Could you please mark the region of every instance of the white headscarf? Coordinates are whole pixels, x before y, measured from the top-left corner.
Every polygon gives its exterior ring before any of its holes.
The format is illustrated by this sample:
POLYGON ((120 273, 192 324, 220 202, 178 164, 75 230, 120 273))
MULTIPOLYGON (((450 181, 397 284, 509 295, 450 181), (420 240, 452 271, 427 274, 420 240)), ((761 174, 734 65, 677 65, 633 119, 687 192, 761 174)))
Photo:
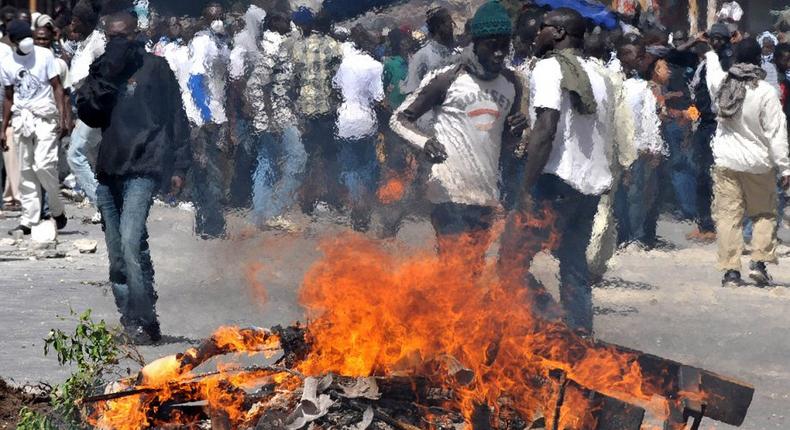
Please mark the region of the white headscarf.
MULTIPOLYGON (((769 31, 766 31, 758 36, 757 41, 762 49, 765 40, 771 40, 775 46, 779 44, 778 38, 769 31)), ((773 61, 773 54, 768 55, 763 55, 762 57, 764 62, 769 62, 773 61)))

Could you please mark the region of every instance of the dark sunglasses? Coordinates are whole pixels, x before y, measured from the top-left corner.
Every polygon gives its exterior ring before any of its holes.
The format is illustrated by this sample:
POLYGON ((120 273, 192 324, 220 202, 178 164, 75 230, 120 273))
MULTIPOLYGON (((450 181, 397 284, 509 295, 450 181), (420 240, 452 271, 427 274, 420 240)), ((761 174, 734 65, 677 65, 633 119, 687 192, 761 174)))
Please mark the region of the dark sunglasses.
POLYGON ((541 23, 540 27, 540 31, 544 30, 546 28, 553 28, 559 30, 563 28, 555 25, 545 23, 541 23))

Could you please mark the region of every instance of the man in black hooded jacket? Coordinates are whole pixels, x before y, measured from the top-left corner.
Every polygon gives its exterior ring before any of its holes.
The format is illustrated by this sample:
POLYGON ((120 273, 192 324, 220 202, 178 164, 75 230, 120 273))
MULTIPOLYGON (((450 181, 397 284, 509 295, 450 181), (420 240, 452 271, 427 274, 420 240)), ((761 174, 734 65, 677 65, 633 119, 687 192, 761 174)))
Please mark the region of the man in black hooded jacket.
POLYGON ((181 103, 181 97, 176 79, 165 60, 145 52, 144 48, 136 39, 137 19, 129 12, 121 12, 107 18, 105 30, 108 40, 106 51, 91 67, 90 75, 77 93, 77 106, 80 119, 90 126, 102 129, 103 134, 96 165, 97 180, 97 206, 101 212, 110 261, 110 276, 116 303, 121 314, 121 321, 127 334, 138 344, 158 341, 162 337, 154 306, 157 298, 153 283, 153 270, 147 238, 146 222, 153 198, 162 180, 170 176, 174 194, 181 190, 189 163, 189 125, 181 103))

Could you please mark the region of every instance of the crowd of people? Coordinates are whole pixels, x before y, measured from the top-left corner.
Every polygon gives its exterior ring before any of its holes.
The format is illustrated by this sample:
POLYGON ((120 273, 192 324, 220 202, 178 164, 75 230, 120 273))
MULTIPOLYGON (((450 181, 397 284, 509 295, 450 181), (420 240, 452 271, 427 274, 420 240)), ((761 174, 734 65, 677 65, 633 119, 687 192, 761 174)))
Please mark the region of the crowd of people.
MULTIPOLYGON (((560 262, 562 317, 582 334, 592 334, 592 285, 605 274, 607 262, 620 246, 661 247, 656 225, 662 212, 696 224, 688 239, 718 244, 724 286, 740 286, 743 242, 751 242, 750 277, 762 286, 771 282, 765 263, 776 263, 777 230, 790 178, 787 127, 790 105, 790 46, 769 30, 755 38, 738 20, 724 15, 708 30, 697 35, 668 30, 655 21, 621 15, 618 26, 607 28, 568 8, 549 10, 526 2, 516 16, 496 0, 485 2, 461 29, 448 8, 431 8, 421 28, 343 28, 321 11, 292 7, 287 0, 257 2, 241 13, 210 2, 198 18, 146 15, 146 27, 127 4, 83 0, 53 17, 3 7, 0 75, 5 91, 3 110, 4 212, 22 211, 16 234, 28 235, 43 220, 53 219, 58 230, 68 224, 62 194, 96 206, 94 221, 103 225, 110 258, 110 278, 123 325, 136 339, 157 341, 161 336, 154 307, 156 300, 146 222, 154 198, 195 203, 195 232, 203 239, 225 238, 228 209, 250 208, 250 220, 262 229, 293 229, 295 213, 311 215, 318 210, 347 214, 354 230, 367 233, 375 219, 378 236, 394 237, 405 216, 426 216, 436 230, 439 254, 453 254, 458 235, 472 237, 472 243, 489 243, 496 218, 507 218, 498 265, 509 273, 525 272, 542 243, 533 239, 549 227, 561 233, 553 252, 560 262), (528 221, 552 213, 551 226, 528 221)), ((468 257, 471 273, 483 267, 485 249, 468 257)))

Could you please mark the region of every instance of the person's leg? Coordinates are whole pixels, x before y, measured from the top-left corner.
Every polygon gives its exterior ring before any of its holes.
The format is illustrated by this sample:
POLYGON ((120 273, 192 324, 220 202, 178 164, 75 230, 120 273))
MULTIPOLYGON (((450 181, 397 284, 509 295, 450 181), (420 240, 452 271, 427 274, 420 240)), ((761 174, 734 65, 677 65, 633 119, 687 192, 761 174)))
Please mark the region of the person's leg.
POLYGON ((590 241, 586 252, 588 265, 591 273, 596 279, 602 279, 607 269, 607 264, 614 254, 617 244, 617 238, 616 223, 614 218, 612 193, 617 191, 613 188, 610 192, 602 196, 594 217, 590 241))
POLYGON ((305 169, 305 175, 300 192, 300 203, 303 213, 308 214, 312 214, 321 194, 321 187, 326 185, 321 183, 320 177, 323 170, 319 138, 321 131, 318 120, 314 118, 307 121, 307 129, 303 137, 303 142, 307 158, 305 169))
POLYGON ((664 135, 670 149, 670 154, 667 167, 674 193, 674 200, 683 218, 689 220, 696 219, 697 207, 697 180, 692 161, 691 149, 687 142, 687 128, 677 120, 671 120, 665 125, 664 135))
POLYGON ((643 227, 643 232, 640 241, 649 247, 655 246, 657 241, 657 225, 660 214, 660 196, 661 192, 660 181, 660 173, 664 160, 663 156, 654 156, 659 158, 654 158, 655 161, 648 163, 648 169, 643 188, 644 203, 646 207, 645 219, 643 227))
POLYGON ((49 212, 53 217, 61 217, 64 213, 65 207, 59 196, 58 159, 58 125, 56 120, 47 121, 38 119, 36 129, 36 142, 34 154, 34 162, 33 169, 39 184, 46 194, 49 212))
POLYGON ((626 240, 627 242, 644 240, 645 235, 645 227, 650 207, 647 201, 653 197, 648 195, 646 187, 649 183, 651 174, 647 156, 643 154, 635 162, 632 169, 631 180, 628 190, 627 208, 628 212, 629 235, 626 240))
POLYGON ((430 218, 436 232, 438 252, 444 262, 466 268, 474 276, 480 276, 485 266, 485 255, 491 241, 491 231, 494 213, 493 208, 482 206, 477 206, 449 203, 436 204, 430 218))
POLYGON ((716 129, 716 123, 702 123, 694 134, 694 147, 697 176, 697 222, 700 232, 707 233, 711 233, 715 232, 715 225, 712 214, 713 190, 712 170, 714 162, 711 145, 711 141, 716 129))
POLYGON ((129 289, 127 283, 126 272, 122 248, 120 224, 123 201, 122 185, 118 185, 115 180, 105 180, 98 184, 96 191, 96 205, 102 216, 102 227, 108 252, 109 262, 109 277, 112 287, 116 305, 121 316, 121 321, 124 326, 130 325, 128 308, 129 298, 129 289))
POLYGON ((371 139, 362 139, 360 140, 344 140, 339 142, 340 148, 340 181, 344 186, 349 199, 352 222, 355 230, 366 231, 369 225, 372 207, 373 188, 377 182, 377 177, 375 145, 371 139))
POLYGON ((590 273, 586 255, 586 251, 591 239, 594 218, 600 200, 599 196, 590 196, 582 194, 564 183, 557 186, 560 192, 557 197, 552 203, 552 209, 557 218, 555 226, 560 236, 559 245, 553 253, 559 259, 560 273, 560 299, 564 314, 564 319, 570 328, 589 334, 593 332, 593 319, 592 290, 590 280, 590 273))
POLYGON ((193 189, 196 206, 196 231, 198 235, 209 238, 216 238, 222 236, 225 230, 225 222, 222 204, 223 198, 223 190, 225 186, 222 159, 217 141, 218 135, 214 130, 216 126, 211 124, 202 127, 196 131, 194 140, 198 149, 196 153, 197 159, 193 169, 193 189))
POLYGON ((253 173, 255 169, 256 152, 250 131, 249 121, 243 118, 239 118, 237 122, 235 130, 228 130, 237 137, 237 142, 234 159, 234 167, 231 173, 231 177, 229 197, 229 206, 236 208, 240 208, 249 207, 251 201, 253 173))
MULTIPOLYGON (((614 189, 614 216, 616 224, 617 238, 617 244, 619 245, 629 242, 633 236, 630 231, 630 220, 628 208, 628 194, 631 183, 626 183, 624 179, 621 179, 615 191, 614 189)), ((632 168, 629 168, 629 175, 632 168)))
POLYGON ((23 137, 20 133, 15 133, 15 140, 18 145, 18 153, 19 159, 17 163, 20 167, 20 175, 21 181, 19 184, 20 200, 22 205, 22 215, 20 219, 20 225, 29 228, 39 223, 41 216, 41 205, 40 186, 34 169, 35 165, 35 136, 27 137, 23 137))
POLYGON ((303 177, 307 156, 302 141, 299 130, 296 126, 289 126, 284 129, 280 137, 281 146, 280 159, 281 170, 279 180, 274 184, 275 192, 275 207, 278 214, 282 214, 291 208, 296 201, 297 193, 303 177))
POLYGON ((9 127, 6 131, 6 140, 9 150, 3 152, 3 158, 5 169, 6 179, 3 197, 4 203, 21 203, 21 193, 20 189, 22 180, 21 176, 20 153, 20 144, 15 135, 13 127, 9 127))
POLYGON ((101 140, 101 130, 91 128, 78 119, 72 132, 70 144, 67 155, 68 164, 72 172, 75 176, 77 183, 90 201, 95 202, 97 197, 96 194, 97 181, 93 170, 89 161, 96 158, 99 144, 101 140))
POLYGON ((257 224, 262 224, 269 220, 274 216, 280 213, 276 211, 274 202, 275 194, 273 187, 277 176, 276 167, 277 161, 275 143, 275 136, 269 133, 263 133, 257 137, 257 165, 252 177, 253 187, 252 197, 253 205, 253 216, 257 224))
POLYGON ((724 272, 732 271, 740 272, 741 266, 741 257, 743 249, 743 219, 745 212, 745 205, 744 196, 738 173, 724 168, 715 168, 713 171, 714 191, 713 214, 716 226, 718 245, 718 257, 720 270, 724 272))
POLYGON ((120 217, 120 229, 122 257, 125 265, 129 295, 128 307, 129 315, 137 324, 146 327, 156 324, 157 320, 155 309, 155 294, 149 281, 152 274, 148 252, 146 223, 157 185, 157 181, 149 177, 128 177, 123 179, 123 206, 120 217))
POLYGON ((764 174, 742 174, 743 191, 745 202, 745 215, 753 221, 753 231, 751 243, 752 250, 751 257, 752 262, 773 263, 778 263, 776 254, 777 240, 776 230, 777 208, 776 182, 774 172, 764 174))

